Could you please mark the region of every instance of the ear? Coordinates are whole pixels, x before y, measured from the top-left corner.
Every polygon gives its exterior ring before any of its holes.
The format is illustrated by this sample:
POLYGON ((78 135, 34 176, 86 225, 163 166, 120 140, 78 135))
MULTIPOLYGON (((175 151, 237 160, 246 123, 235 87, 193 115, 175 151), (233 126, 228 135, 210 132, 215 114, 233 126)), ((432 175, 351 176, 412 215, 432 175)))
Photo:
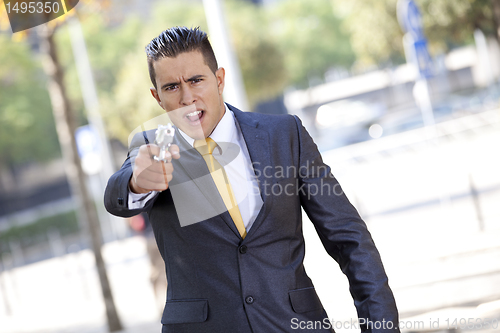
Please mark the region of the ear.
POLYGON ((151 86, 150 91, 152 95, 155 99, 159 105, 160 107, 164 109, 164 106, 163 108, 161 100, 158 94, 156 89, 153 86, 152 88, 151 86))
POLYGON ((215 73, 215 74, 217 81, 219 95, 222 95, 224 89, 225 83, 225 69, 222 67, 220 67, 215 73))

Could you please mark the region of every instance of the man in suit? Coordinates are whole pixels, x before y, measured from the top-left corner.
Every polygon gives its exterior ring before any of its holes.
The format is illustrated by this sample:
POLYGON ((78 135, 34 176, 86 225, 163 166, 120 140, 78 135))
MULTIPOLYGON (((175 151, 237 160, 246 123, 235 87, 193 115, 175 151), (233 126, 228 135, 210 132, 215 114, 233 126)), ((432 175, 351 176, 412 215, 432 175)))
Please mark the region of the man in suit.
POLYGON ((110 213, 125 217, 147 212, 153 228, 159 250, 165 262, 168 283, 167 298, 162 319, 162 332, 226 333, 333 332, 332 325, 303 266, 305 249, 302 231, 302 207, 314 225, 327 252, 337 261, 349 280, 350 288, 359 317, 359 327, 364 332, 399 332, 397 308, 378 252, 364 223, 323 161, 313 141, 297 117, 289 115, 267 115, 244 112, 223 102, 224 68, 219 68, 206 34, 197 28, 174 27, 163 32, 146 47, 150 75, 153 85, 151 93, 176 126, 175 139, 165 162, 154 158, 160 154, 160 148, 154 144, 154 130, 137 134, 132 141, 127 159, 119 171, 110 178, 105 195, 105 206, 110 213))

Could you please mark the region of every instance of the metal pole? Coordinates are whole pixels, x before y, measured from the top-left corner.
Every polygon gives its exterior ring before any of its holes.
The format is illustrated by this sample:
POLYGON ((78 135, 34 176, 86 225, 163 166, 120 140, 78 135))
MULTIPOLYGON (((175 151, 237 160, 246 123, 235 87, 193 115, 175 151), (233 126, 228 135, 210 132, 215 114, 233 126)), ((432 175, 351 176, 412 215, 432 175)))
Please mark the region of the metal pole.
POLYGON ((4 283, 5 270, 3 266, 4 266, 0 256, 0 288, 3 300, 4 302, 5 312, 7 316, 11 316, 12 312, 9 300, 7 294, 7 290, 4 283))
POLYGON ((492 93, 492 85, 494 81, 494 77, 491 68, 492 68, 492 64, 490 56, 490 53, 487 40, 484 34, 479 28, 474 31, 474 37, 478 58, 479 70, 481 74, 481 79, 483 79, 485 84, 490 90, 492 93))
POLYGON ((82 92, 83 99, 89 122, 95 129, 100 137, 103 162, 103 175, 107 180, 114 172, 114 163, 112 159, 110 150, 102 119, 99 110, 99 102, 86 47, 85 41, 80 23, 77 17, 73 16, 68 19, 68 25, 70 34, 70 38, 82 92))
POLYGON ((219 67, 225 67, 225 80, 224 97, 225 101, 236 106, 244 110, 249 110, 249 106, 238 61, 228 35, 228 30, 225 21, 225 17, 220 0, 203 0, 204 8, 207 22, 210 34, 210 38, 212 46, 216 55, 219 67))
MULTIPOLYGON (((126 227, 122 220, 106 213, 101 200, 104 193, 105 185, 115 170, 114 166, 114 162, 111 156, 111 151, 101 116, 99 110, 99 102, 90 64, 87 51, 84 37, 79 20, 75 15, 68 19, 68 25, 72 47, 83 97, 85 107, 90 125, 94 128, 98 135, 101 149, 102 168, 100 172, 100 188, 94 196, 98 205, 98 212, 100 221, 108 221, 114 231, 116 239, 123 238, 126 234, 126 227)), ((107 233, 103 232, 106 239, 107 233)))
POLYGON ((474 206, 476 213, 477 218, 479 227, 479 230, 482 232, 485 228, 484 224, 484 220, 482 212, 481 207, 478 190, 477 190, 471 173, 469 173, 469 184, 470 192, 474 206))

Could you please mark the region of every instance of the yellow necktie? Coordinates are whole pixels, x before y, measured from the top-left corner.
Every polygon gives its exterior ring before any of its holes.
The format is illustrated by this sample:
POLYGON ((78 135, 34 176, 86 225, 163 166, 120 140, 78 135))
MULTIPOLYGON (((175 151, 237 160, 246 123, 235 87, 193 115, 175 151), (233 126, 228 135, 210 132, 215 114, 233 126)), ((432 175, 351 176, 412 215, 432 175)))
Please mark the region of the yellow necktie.
POLYGON ((206 140, 195 140, 194 147, 203 157, 207 165, 211 175, 220 194, 226 207, 242 238, 246 237, 246 231, 240 211, 230 183, 226 173, 220 164, 212 155, 213 150, 217 147, 217 143, 210 138, 206 138, 206 140))

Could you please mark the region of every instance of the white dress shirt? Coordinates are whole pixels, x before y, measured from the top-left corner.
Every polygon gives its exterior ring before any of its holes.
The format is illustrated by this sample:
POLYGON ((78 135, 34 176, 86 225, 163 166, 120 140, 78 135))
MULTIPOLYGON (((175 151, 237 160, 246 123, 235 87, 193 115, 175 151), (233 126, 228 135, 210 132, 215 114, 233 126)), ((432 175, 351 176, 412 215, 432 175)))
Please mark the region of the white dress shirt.
MULTIPOLYGON (((235 159, 226 165, 222 164, 231 184, 247 232, 251 227, 257 216, 263 204, 258 185, 248 150, 241 131, 232 111, 225 106, 225 111, 224 115, 210 136, 216 143, 220 142, 237 144, 240 148, 240 152, 235 159)), ((137 194, 129 190, 128 206, 130 210, 144 207, 148 201, 155 197, 159 193, 155 191, 145 194, 137 194)), ((193 146, 195 140, 190 137, 179 129, 179 132, 188 143, 193 146)), ((221 162, 220 156, 225 153, 219 149, 215 149, 212 155, 217 160, 221 162)))

